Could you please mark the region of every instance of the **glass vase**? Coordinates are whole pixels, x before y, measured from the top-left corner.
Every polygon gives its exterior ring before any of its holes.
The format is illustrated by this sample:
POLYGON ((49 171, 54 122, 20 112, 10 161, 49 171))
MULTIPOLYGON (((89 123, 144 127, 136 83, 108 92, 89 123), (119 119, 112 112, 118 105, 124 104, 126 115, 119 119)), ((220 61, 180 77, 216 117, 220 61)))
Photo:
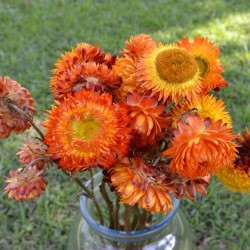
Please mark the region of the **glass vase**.
MULTIPOLYGON (((174 209, 170 211, 167 215, 161 214, 153 214, 153 224, 146 229, 127 232, 111 229, 105 226, 100 225, 94 211, 94 205, 92 200, 81 195, 80 202, 80 210, 72 224, 68 240, 67 249, 70 250, 194 250, 195 248, 192 242, 192 238, 190 229, 183 214, 182 213, 179 208, 179 200, 173 198, 173 203, 174 209)), ((99 190, 99 185, 102 179, 102 173, 99 173, 94 177, 95 181, 95 193, 99 204, 103 209, 105 205, 99 190)))

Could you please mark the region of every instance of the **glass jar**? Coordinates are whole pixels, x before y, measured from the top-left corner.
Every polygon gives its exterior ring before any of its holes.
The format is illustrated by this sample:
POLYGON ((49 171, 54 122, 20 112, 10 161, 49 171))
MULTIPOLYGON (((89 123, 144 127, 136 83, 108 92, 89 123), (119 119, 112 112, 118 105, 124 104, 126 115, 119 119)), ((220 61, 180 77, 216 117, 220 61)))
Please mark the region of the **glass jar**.
MULTIPOLYGON (((68 250, 194 250, 190 229, 182 213, 179 208, 179 200, 174 198, 173 199, 173 203, 174 209, 166 215, 160 214, 154 214, 154 223, 150 227, 146 229, 127 232, 110 229, 99 224, 97 219, 94 214, 94 209, 93 201, 85 196, 81 196, 80 201, 80 207, 81 213, 79 212, 72 224, 67 247, 68 250)), ((102 173, 95 175, 95 191, 98 202, 102 207, 102 198, 99 191, 99 187, 98 183, 100 183, 102 178, 102 173)))

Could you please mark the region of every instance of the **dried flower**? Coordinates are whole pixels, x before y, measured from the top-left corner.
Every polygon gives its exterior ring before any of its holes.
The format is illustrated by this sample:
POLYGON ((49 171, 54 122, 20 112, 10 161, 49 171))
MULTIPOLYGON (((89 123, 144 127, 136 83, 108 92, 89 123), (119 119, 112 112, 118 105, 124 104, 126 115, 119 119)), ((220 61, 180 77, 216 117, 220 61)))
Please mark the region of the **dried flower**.
POLYGON ((211 122, 213 123, 222 120, 222 124, 227 124, 227 128, 232 128, 231 122, 231 118, 228 112, 226 111, 224 103, 222 99, 217 100, 213 95, 206 95, 195 99, 190 102, 179 103, 175 108, 171 109, 172 118, 173 120, 172 127, 175 128, 177 127, 177 122, 182 119, 185 114, 192 110, 196 111, 197 114, 203 119, 210 118, 211 122))
POLYGON ((57 62, 56 66, 57 68, 52 71, 55 75, 55 76, 51 78, 51 90, 54 94, 57 99, 62 97, 69 93, 79 92, 83 88, 89 89, 93 88, 96 90, 102 90, 109 91, 118 88, 120 84, 120 79, 112 69, 112 66, 115 62, 115 58, 110 55, 100 51, 99 47, 94 45, 86 44, 78 44, 76 49, 72 49, 72 52, 68 52, 57 62))
POLYGON ((135 91, 134 93, 127 96, 127 102, 130 116, 132 117, 130 124, 131 128, 139 135, 138 139, 134 141, 136 141, 138 146, 142 144, 142 146, 154 145, 157 137, 162 137, 162 129, 169 128, 170 121, 163 117, 163 112, 166 106, 162 105, 158 105, 157 99, 147 96, 141 96, 135 91))
POLYGON ((35 111, 34 105, 34 101, 30 93, 27 89, 23 87, 17 82, 7 77, 2 78, 0 75, 0 138, 8 138, 12 131, 18 134, 23 132, 31 126, 29 122, 24 116, 25 115, 32 120, 33 114, 35 111), (18 108, 24 115, 17 111, 18 108))
POLYGON ((227 82, 224 79, 221 74, 224 70, 222 65, 218 59, 219 55, 219 47, 215 46, 214 43, 209 41, 208 38, 202 37, 194 37, 193 42, 190 42, 188 38, 186 37, 181 40, 181 42, 177 42, 177 44, 180 48, 184 48, 189 53, 194 56, 199 68, 200 74, 201 79, 202 77, 202 91, 206 94, 211 90, 218 90, 222 87, 227 86, 227 82))
POLYGON ((20 168, 16 170, 10 170, 10 177, 5 177, 5 182, 9 184, 4 188, 4 193, 8 193, 8 198, 11 199, 16 199, 17 201, 21 201, 29 199, 30 200, 38 196, 44 192, 47 182, 44 178, 44 171, 42 170, 38 170, 36 166, 35 165, 33 166, 28 168, 22 169, 24 168, 20 168))
POLYGON ((144 55, 138 63, 137 68, 137 80, 142 88, 147 92, 156 97, 164 102, 173 100, 176 104, 179 102, 181 97, 190 100, 198 95, 201 90, 200 72, 197 63, 192 55, 185 50, 174 45, 160 45, 157 48, 144 55))
POLYGON ((171 158, 170 168, 172 172, 177 172, 180 176, 192 179, 205 176, 214 173, 218 168, 222 168, 233 163, 236 157, 237 148, 237 144, 232 141, 237 137, 235 135, 230 133, 230 129, 226 129, 226 125, 222 125, 220 120, 213 124, 208 120, 203 121, 197 114, 189 114, 187 117, 187 124, 182 121, 178 121, 178 129, 174 130, 174 134, 175 136, 172 141, 173 145, 165 151, 163 153, 164 156, 171 158))
POLYGON ((17 154, 18 158, 19 156, 19 162, 23 165, 28 166, 28 165, 33 163, 34 161, 37 168, 39 170, 43 169, 46 163, 47 162, 48 162, 50 158, 48 154, 46 153, 47 147, 45 144, 39 141, 36 141, 32 140, 27 143, 23 144, 24 145, 20 148, 18 153, 17 154))
POLYGON ((143 208, 149 211, 160 213, 158 212, 167 213, 172 207, 172 201, 170 196, 167 191, 168 190, 164 184, 164 178, 161 178, 161 173, 154 167, 149 163, 145 163, 141 158, 137 157, 126 161, 128 162, 126 163, 123 159, 123 163, 118 163, 109 169, 110 174, 111 172, 111 181, 116 190, 119 194, 122 202, 132 206, 137 203, 139 207, 143 208))
POLYGON ((130 120, 126 108, 119 108, 116 104, 112 104, 112 96, 107 93, 101 94, 98 92, 82 90, 81 92, 64 99, 63 102, 57 102, 57 106, 54 106, 49 113, 48 120, 44 122, 44 126, 47 130, 45 137, 45 142, 48 146, 47 152, 53 155, 52 159, 59 160, 57 167, 76 172, 100 165, 107 168, 113 164, 116 160, 116 155, 125 156, 128 152, 128 148, 130 141, 130 130, 127 126, 130 120))

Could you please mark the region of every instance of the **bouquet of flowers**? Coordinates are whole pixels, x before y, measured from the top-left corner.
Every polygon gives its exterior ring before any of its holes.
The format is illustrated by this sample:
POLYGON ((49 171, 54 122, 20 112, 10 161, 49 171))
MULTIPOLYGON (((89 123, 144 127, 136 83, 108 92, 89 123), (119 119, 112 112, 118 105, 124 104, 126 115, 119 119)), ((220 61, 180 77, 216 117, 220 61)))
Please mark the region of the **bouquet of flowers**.
POLYGON ((40 136, 23 144, 17 155, 21 165, 18 169, 10 171, 10 177, 5 177, 6 185, 3 193, 8 193, 8 198, 20 201, 35 198, 44 192, 47 182, 44 177, 51 167, 55 166, 81 186, 83 194, 94 201, 101 224, 105 223, 93 190, 85 185, 85 180, 93 180, 93 174, 99 169, 104 174, 100 190, 109 210, 110 220, 110 228, 122 228, 122 223, 119 219, 114 222, 113 208, 116 202, 109 197, 109 190, 116 196, 119 204, 124 204, 153 213, 166 213, 173 208, 171 196, 181 199, 186 196, 193 201, 198 194, 206 195, 206 189, 213 175, 217 176, 223 183, 226 188, 240 192, 250 192, 250 133, 246 127, 241 136, 233 133, 231 119, 222 99, 217 99, 210 91, 217 91, 228 85, 222 76, 223 66, 219 59, 219 48, 205 37, 195 37, 191 42, 187 36, 174 44, 164 44, 157 42, 149 35, 139 34, 127 40, 118 57, 100 50, 99 46, 83 43, 62 55, 55 65, 49 86, 54 96, 54 103, 48 111, 42 129, 35 125, 32 118, 35 112, 34 101, 29 91, 8 77, 0 77, 0 138, 8 138, 12 132, 19 134, 32 126, 40 136))

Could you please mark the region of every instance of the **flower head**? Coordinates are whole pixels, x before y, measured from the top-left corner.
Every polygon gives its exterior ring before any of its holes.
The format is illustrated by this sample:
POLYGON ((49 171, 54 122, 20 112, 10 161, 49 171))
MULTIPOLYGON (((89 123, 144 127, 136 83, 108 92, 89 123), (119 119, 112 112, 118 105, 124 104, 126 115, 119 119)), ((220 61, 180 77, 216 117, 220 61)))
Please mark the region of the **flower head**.
POLYGON ((172 145, 170 148, 163 152, 163 155, 172 159, 170 165, 171 172, 177 172, 180 176, 192 179, 205 176, 214 173, 218 168, 222 168, 233 163, 236 157, 237 148, 237 144, 232 141, 237 137, 235 135, 230 133, 230 129, 226 128, 226 125, 222 125, 221 120, 211 125, 211 121, 207 119, 204 121, 196 114, 191 114, 187 116, 187 124, 182 121, 178 121, 178 129, 174 130, 174 134, 175 136, 172 141, 172 145))
POLYGON ((208 38, 200 37, 195 37, 193 41, 194 42, 190 42, 188 38, 186 37, 181 40, 181 42, 177 42, 177 44, 180 48, 184 48, 187 52, 194 56, 195 60, 197 63, 200 70, 200 76, 202 80, 202 90, 206 95, 208 91, 213 90, 218 90, 222 87, 227 86, 227 83, 222 76, 223 69, 222 65, 218 59, 219 55, 219 47, 215 46, 214 43, 209 41, 208 38))
POLYGON ((150 164, 144 163, 142 159, 138 157, 132 159, 122 163, 118 163, 110 168, 109 170, 111 174, 111 181, 116 190, 120 196, 121 202, 132 206, 136 204, 140 207, 152 212, 161 213, 167 213, 172 207, 172 203, 170 195, 168 194, 167 189, 163 182, 164 178, 161 178, 161 172, 154 167, 150 164))
POLYGON ((137 68, 137 80, 142 88, 146 91, 157 97, 159 101, 174 100, 174 102, 178 103, 181 97, 190 100, 198 95, 201 89, 200 73, 198 65, 193 56, 184 49, 174 45, 160 45, 149 53, 145 53, 138 63, 137 68))
POLYGON ((45 142, 48 146, 47 153, 53 154, 53 158, 58 161, 58 167, 73 171, 79 171, 99 165, 107 168, 113 164, 116 160, 117 155, 123 156, 127 154, 130 141, 130 128, 127 127, 130 119, 125 108, 119 107, 115 104, 112 104, 112 96, 107 93, 100 94, 100 92, 88 91, 84 89, 73 96, 69 96, 61 102, 57 102, 57 106, 54 106, 49 113, 48 120, 44 122, 44 126, 47 130, 45 137, 45 142))
POLYGON ((212 95, 206 95, 195 99, 190 102, 179 103, 175 108, 171 109, 171 112, 173 121, 172 125, 175 129, 177 127, 177 123, 181 118, 182 120, 183 116, 191 110, 196 110, 197 114, 203 119, 210 118, 212 123, 222 120, 222 124, 227 124, 227 128, 232 128, 231 122, 231 118, 228 112, 226 111, 224 103, 222 99, 218 100, 212 95))
POLYGON ((34 107, 34 101, 30 93, 27 89, 23 87, 17 82, 7 77, 2 78, 0 75, 0 138, 8 138, 12 131, 18 134, 30 128, 30 124, 28 120, 21 114, 17 110, 18 108, 22 112, 30 119, 32 119, 33 115, 36 111, 34 107))
POLYGON ((19 162, 23 165, 27 166, 35 161, 35 164, 39 170, 43 169, 47 161, 48 163, 49 159, 49 155, 46 153, 47 147, 46 145, 39 141, 36 141, 32 140, 27 143, 26 143, 20 148, 18 153, 17 154, 18 158, 19 156, 19 162))
POLYGON ((143 142, 147 144, 142 146, 154 145, 156 138, 162 136, 162 129, 170 127, 169 126, 170 121, 163 117, 163 112, 166 106, 162 105, 158 105, 157 100, 153 97, 145 96, 141 96, 136 92, 127 96, 127 101, 129 112, 131 119, 130 125, 135 132, 140 136, 137 141, 138 143, 143 142))
POLYGON ((56 75, 50 79, 51 89, 57 99, 59 99, 69 93, 79 92, 82 88, 99 90, 103 90, 108 91, 118 88, 120 84, 120 79, 113 70, 112 66, 115 62, 116 57, 113 57, 109 54, 100 51, 99 47, 94 45, 86 44, 78 44, 76 49, 72 49, 72 51, 65 54, 56 64, 56 68, 52 72, 56 75))
POLYGON ((8 193, 8 198, 11 199, 16 199, 17 201, 21 201, 29 199, 30 200, 38 196, 45 191, 45 187, 47 183, 47 182, 44 178, 44 171, 42 170, 38 170, 36 166, 35 165, 33 166, 28 168, 22 169, 24 168, 20 168, 16 170, 10 170, 10 177, 5 177, 5 182, 9 184, 4 188, 4 193, 8 193))

